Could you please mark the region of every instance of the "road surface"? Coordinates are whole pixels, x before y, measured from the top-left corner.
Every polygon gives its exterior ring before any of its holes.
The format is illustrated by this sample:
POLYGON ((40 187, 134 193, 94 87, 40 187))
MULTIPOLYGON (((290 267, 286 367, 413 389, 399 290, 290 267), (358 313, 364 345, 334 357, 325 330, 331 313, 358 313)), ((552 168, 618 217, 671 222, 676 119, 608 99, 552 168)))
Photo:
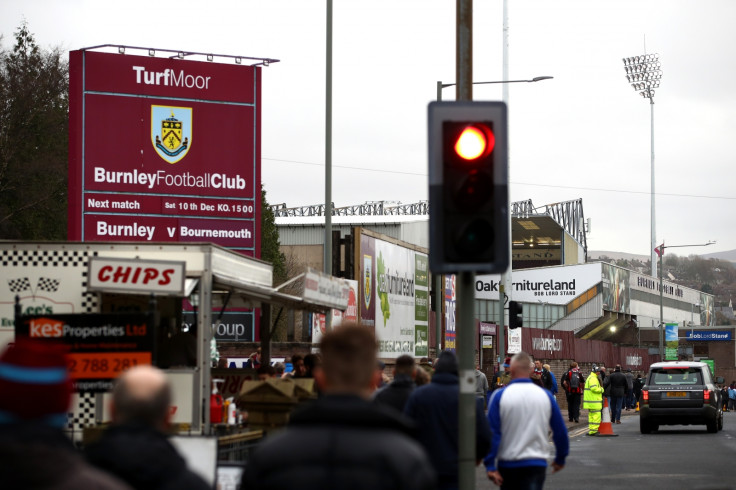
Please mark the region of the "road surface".
MULTIPOLYGON (((586 437, 587 427, 570 431, 570 452, 565 469, 553 475, 549 469, 544 489, 549 490, 580 490, 645 488, 649 490, 674 490, 678 489, 697 490, 736 490, 736 412, 724 413, 724 430, 715 434, 706 433, 705 426, 662 426, 660 431, 647 435, 642 435, 639 430, 639 416, 635 414, 622 417, 622 424, 613 425, 613 430, 619 437, 586 437)), ((498 489, 487 478, 482 465, 477 469, 476 489, 498 489)))

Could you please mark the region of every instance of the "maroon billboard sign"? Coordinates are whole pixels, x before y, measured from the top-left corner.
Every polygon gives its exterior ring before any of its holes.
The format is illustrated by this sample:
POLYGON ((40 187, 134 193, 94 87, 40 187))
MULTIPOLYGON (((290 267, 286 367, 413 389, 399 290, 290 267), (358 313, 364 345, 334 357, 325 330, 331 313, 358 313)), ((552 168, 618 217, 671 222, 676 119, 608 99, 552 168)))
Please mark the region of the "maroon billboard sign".
POLYGON ((89 241, 212 242, 256 257, 260 257, 260 67, 253 66, 79 50, 70 54, 69 240, 89 241))

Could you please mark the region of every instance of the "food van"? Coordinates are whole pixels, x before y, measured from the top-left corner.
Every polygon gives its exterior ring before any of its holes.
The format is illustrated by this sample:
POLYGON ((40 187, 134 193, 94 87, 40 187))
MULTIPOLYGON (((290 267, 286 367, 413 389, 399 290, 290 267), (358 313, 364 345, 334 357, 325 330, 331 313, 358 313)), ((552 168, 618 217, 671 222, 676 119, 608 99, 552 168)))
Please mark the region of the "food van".
POLYGON ((51 337, 72 343, 73 377, 77 387, 67 429, 76 432, 109 419, 106 409, 112 379, 128 366, 140 363, 161 364, 170 329, 187 325, 194 340, 196 355, 190 365, 164 368, 173 387, 175 411, 172 422, 186 428, 189 434, 210 435, 211 354, 213 329, 201 326, 216 326, 226 308, 255 309, 277 304, 290 309, 323 312, 333 308, 346 309, 349 289, 344 281, 309 270, 302 296, 286 294, 273 287, 273 273, 271 264, 207 243, 188 244, 115 242, 24 242, 2 241, 0 248, 0 349, 15 338, 16 332, 34 337, 51 337))

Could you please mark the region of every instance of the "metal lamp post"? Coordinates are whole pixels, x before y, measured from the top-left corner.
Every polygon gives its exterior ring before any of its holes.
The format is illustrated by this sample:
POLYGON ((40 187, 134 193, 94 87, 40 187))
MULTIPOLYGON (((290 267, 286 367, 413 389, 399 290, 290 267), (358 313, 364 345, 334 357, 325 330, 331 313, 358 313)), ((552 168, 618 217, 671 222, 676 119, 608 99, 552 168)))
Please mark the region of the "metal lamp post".
POLYGON ((691 305, 691 322, 690 320, 691 327, 695 325, 694 322, 694 308, 697 306, 700 312, 700 302, 691 305))
POLYGON ((663 242, 659 247, 655 247, 655 250, 659 256, 659 288, 660 298, 659 307, 660 311, 659 328, 659 350, 660 360, 664 360, 663 331, 664 326, 663 313, 663 270, 662 263, 665 249, 668 248, 695 247, 700 247, 707 246, 717 243, 714 241, 710 241, 704 244, 680 245, 666 245, 663 242))
POLYGON ((655 253, 656 243, 655 209, 654 133, 654 89, 659 87, 662 74, 661 65, 658 54, 647 54, 645 55, 623 58, 624 66, 627 80, 631 85, 641 96, 650 100, 651 123, 651 234, 650 249, 651 273, 652 277, 657 277, 657 269, 655 253))

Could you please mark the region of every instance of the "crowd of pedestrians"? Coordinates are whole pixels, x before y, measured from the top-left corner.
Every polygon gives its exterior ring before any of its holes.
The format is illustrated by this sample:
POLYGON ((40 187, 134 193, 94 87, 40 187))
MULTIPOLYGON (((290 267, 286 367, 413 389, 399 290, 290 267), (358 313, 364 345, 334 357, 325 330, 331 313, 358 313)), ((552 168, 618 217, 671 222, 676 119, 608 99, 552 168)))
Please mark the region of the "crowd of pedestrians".
POLYGON ((729 385, 724 385, 721 389, 722 411, 728 412, 736 410, 736 379, 729 385))
MULTIPOLYGON (((457 489, 459 482, 459 430, 458 415, 460 388, 458 361, 453 351, 444 351, 434 360, 403 355, 397 358, 388 377, 385 365, 377 357, 377 342, 373 330, 353 323, 323 335, 318 354, 292 354, 290 371, 283 363, 261 364, 260 348, 250 356, 250 366, 257 371, 259 379, 286 377, 314 379, 317 399, 296 406, 285 429, 268 434, 248 460, 241 487, 250 489, 303 488, 457 489)), ((167 437, 170 416, 171 388, 164 372, 152 366, 138 366, 119 376, 112 394, 112 422, 96 443, 87 444, 81 453, 70 444, 61 429, 72 396, 64 355, 43 344, 20 341, 0 355, 0 456, 5 463, 0 471, 3 488, 196 489, 209 488, 203 479, 191 470, 167 437), (30 360, 44 359, 40 366, 29 364, 30 360)), ((549 366, 523 352, 506 359, 490 379, 475 365, 475 463, 484 465, 488 479, 505 489, 543 488, 549 463, 553 473, 564 468, 569 449, 567 429, 555 394, 565 392, 568 422, 579 423, 581 408, 588 411, 588 435, 598 435, 604 398, 608 398, 613 423, 620 423, 621 411, 635 409, 644 381, 641 376, 616 365, 611 373, 596 365, 587 376, 575 361, 558 379, 549 366)), ((723 388, 724 410, 735 410, 736 382, 723 388)))
POLYGON ((299 407, 292 415, 286 430, 265 439, 248 463, 241 488, 254 489, 300 488, 305 489, 346 488, 427 489, 436 488, 435 472, 425 451, 416 439, 412 425, 399 411, 370 401, 371 391, 377 382, 375 337, 370 329, 348 325, 325 335, 320 345, 322 360, 321 368, 314 372, 316 382, 321 386, 323 395, 312 403, 299 407))
MULTIPOLYGON (((476 364, 475 372, 476 463, 485 465, 489 479, 503 488, 542 488, 549 454, 548 433, 552 432, 554 445, 553 472, 563 469, 568 452, 567 432, 560 409, 554 398, 560 385, 548 366, 522 353, 505 359, 501 369, 489 380, 476 364)), ((459 435, 458 418, 459 395, 458 360, 452 351, 443 351, 435 362, 423 357, 417 364, 412 356, 404 355, 397 358, 392 370, 393 378, 389 383, 384 378, 384 364, 365 358, 349 370, 357 376, 360 367, 372 363, 377 366, 368 390, 356 390, 365 399, 370 399, 376 412, 370 418, 391 412, 410 428, 411 439, 418 442, 427 458, 426 467, 417 476, 431 475, 432 485, 424 484, 422 488, 454 489, 458 487, 458 470, 459 435)), ((344 407, 350 414, 341 412, 336 404, 328 414, 325 408, 304 408, 295 412, 286 431, 268 439, 250 461, 243 488, 282 488, 298 481, 301 488, 343 487, 349 485, 325 485, 325 481, 334 482, 340 473, 354 488, 377 488, 375 480, 360 472, 343 475, 339 469, 344 457, 350 460, 351 450, 339 446, 340 437, 329 447, 330 465, 322 468, 320 453, 304 462, 315 471, 302 474, 299 463, 294 472, 279 471, 284 461, 283 446, 299 446, 299 440, 337 438, 335 430, 346 434, 353 420, 359 425, 368 423, 354 419, 358 414, 367 415, 356 407, 344 407), (309 480, 316 475, 329 479, 309 480)), ((569 376, 561 378, 563 390, 577 392, 578 408, 584 381, 575 364, 577 376, 570 384, 569 376)), ((323 357, 322 370, 329 371, 330 342, 338 333, 333 332, 324 336, 320 350, 323 357)), ((317 375, 317 383, 325 390, 322 397, 311 407, 321 406, 332 392, 323 374, 317 375)), ((412 488, 405 480, 393 481, 384 473, 380 488, 412 488)), ((356 325, 337 330, 352 338, 369 331, 356 325)), ((295 354, 292 361, 298 374, 301 357, 295 354)), ((354 353, 349 356, 355 362, 360 358, 354 353)), ((405 427, 393 426, 401 432, 405 433, 405 427)), ((353 352, 344 345, 340 351, 353 352)), ((287 452, 288 467, 293 465, 287 452)), ((371 428, 381 427, 372 422, 371 428)), ((370 465, 371 450, 367 456, 370 465)))

